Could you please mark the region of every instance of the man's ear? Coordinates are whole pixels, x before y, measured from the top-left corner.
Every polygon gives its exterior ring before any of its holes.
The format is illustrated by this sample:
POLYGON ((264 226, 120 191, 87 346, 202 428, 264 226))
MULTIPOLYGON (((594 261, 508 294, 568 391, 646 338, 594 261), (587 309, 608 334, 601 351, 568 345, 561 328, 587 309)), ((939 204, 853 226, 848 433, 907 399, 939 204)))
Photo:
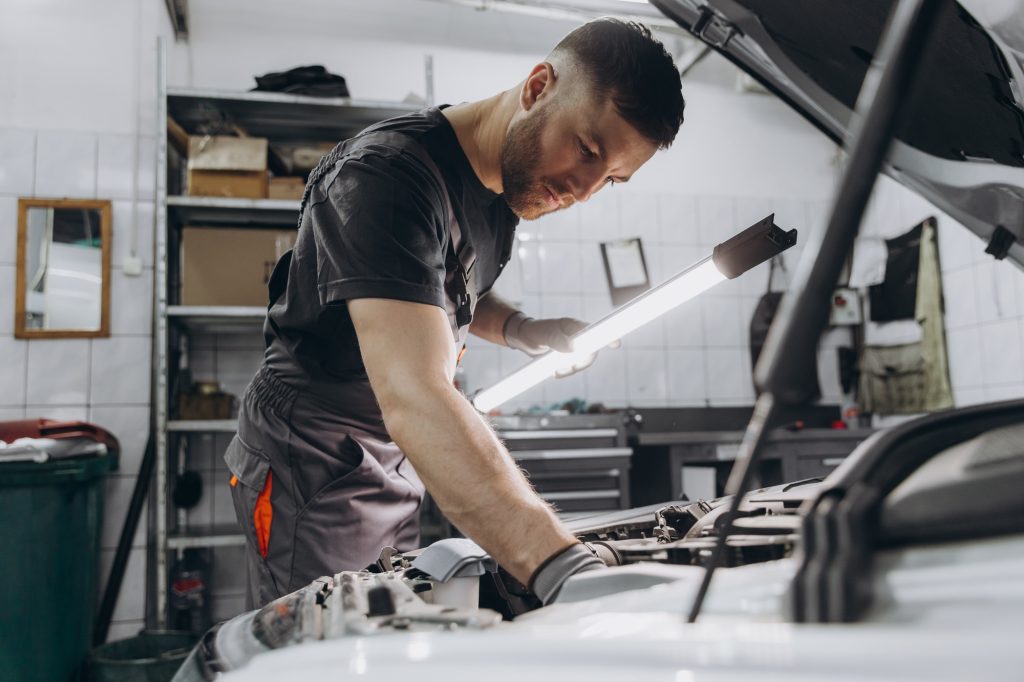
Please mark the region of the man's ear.
POLYGON ((520 104, 524 111, 529 111, 536 102, 553 88, 557 77, 553 65, 549 62, 541 62, 534 67, 525 81, 520 94, 520 104))

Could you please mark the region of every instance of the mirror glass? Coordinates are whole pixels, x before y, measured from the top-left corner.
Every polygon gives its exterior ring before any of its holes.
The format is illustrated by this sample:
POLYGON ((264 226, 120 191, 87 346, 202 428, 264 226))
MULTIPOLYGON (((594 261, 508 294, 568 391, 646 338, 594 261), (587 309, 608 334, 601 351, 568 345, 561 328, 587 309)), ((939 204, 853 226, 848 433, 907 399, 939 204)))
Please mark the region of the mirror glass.
POLYGON ((47 202, 39 200, 23 200, 20 222, 17 329, 24 336, 107 336, 106 314, 108 290, 110 224, 108 202, 75 202, 67 200, 47 202))

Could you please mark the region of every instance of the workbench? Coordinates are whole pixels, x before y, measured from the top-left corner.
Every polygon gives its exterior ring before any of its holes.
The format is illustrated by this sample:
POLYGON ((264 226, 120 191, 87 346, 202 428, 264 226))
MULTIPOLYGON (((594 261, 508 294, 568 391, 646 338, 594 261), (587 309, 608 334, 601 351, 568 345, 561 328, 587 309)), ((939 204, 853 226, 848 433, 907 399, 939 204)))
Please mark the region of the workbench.
MULTIPOLYGON (((743 430, 697 431, 639 432, 629 437, 633 450, 632 500, 635 506, 680 499, 685 489, 684 467, 701 466, 716 469, 717 495, 724 494, 724 482, 739 450, 743 435, 743 430)), ((839 465, 847 455, 873 432, 869 429, 855 429, 807 428, 792 430, 782 428, 771 431, 765 438, 758 473, 762 487, 811 478, 823 478, 839 465)))

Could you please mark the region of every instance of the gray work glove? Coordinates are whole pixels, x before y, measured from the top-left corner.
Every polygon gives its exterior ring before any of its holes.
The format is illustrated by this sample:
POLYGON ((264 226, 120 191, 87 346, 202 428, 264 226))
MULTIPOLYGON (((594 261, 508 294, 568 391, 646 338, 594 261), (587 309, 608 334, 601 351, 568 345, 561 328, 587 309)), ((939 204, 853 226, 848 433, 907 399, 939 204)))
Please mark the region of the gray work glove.
POLYGON ((600 569, 606 566, 605 562, 597 556, 595 552, 582 543, 576 543, 550 557, 535 570, 529 581, 528 587, 540 600, 544 605, 548 605, 555 599, 568 578, 579 573, 600 569))
MULTIPOLYGON (((506 320, 503 330, 503 335, 507 346, 521 351, 531 356, 541 355, 551 350, 569 353, 572 349, 572 337, 587 326, 588 323, 572 318, 535 319, 517 311, 506 320)), ((559 378, 571 375, 590 366, 597 357, 595 352, 571 367, 556 374, 559 378)))

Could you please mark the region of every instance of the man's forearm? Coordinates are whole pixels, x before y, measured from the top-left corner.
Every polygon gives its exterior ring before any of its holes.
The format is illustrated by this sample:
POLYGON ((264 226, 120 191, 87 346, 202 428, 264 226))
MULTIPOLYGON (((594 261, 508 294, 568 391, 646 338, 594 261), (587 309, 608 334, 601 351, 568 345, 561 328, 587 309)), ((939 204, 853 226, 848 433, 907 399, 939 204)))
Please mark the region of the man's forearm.
POLYGON ((460 530, 487 550, 500 565, 525 584, 534 570, 546 559, 576 541, 564 528, 548 504, 537 495, 493 432, 460 393, 449 386, 437 387, 409 387, 397 404, 383 406, 387 430, 410 459, 427 488, 445 514, 460 530), (494 515, 502 515, 502 524, 495 523, 494 515))
POLYGON ((478 302, 474 312, 474 317, 470 327, 471 333, 492 343, 506 345, 503 333, 505 323, 518 309, 502 299, 492 291, 481 298, 478 302))

